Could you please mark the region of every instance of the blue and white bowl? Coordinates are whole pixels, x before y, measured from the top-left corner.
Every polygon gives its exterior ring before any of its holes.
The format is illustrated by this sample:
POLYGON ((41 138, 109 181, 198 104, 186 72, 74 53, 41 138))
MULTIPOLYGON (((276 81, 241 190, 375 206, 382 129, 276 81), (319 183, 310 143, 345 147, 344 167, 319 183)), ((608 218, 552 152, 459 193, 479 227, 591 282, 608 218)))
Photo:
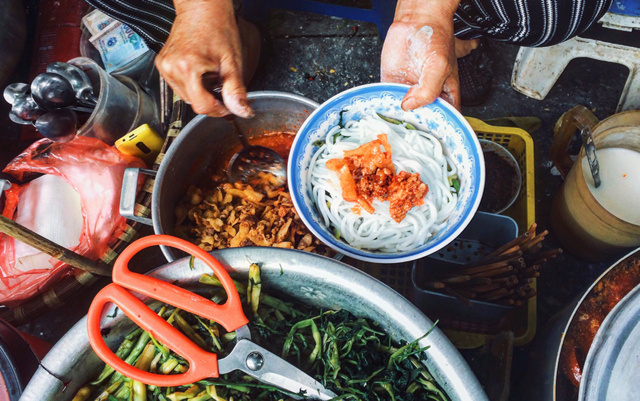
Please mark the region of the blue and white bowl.
POLYGON ((357 259, 377 263, 396 263, 414 260, 431 254, 446 246, 460 234, 472 219, 480 203, 485 181, 484 159, 479 142, 473 130, 461 114, 446 102, 440 99, 431 104, 412 111, 403 111, 400 103, 410 86, 400 84, 378 83, 352 88, 333 97, 319 106, 308 118, 301 127, 294 141, 289 155, 288 168, 288 184, 294 205, 306 226, 323 242, 338 252, 357 259), (330 228, 325 226, 307 190, 307 174, 312 156, 318 149, 314 142, 324 139, 329 130, 337 125, 341 117, 339 113, 349 106, 349 111, 342 114, 342 121, 359 120, 365 116, 377 113, 393 118, 409 122, 421 130, 429 132, 437 137, 458 168, 458 176, 460 181, 459 200, 445 227, 441 229, 423 245, 410 251, 391 253, 359 249, 335 237, 330 228))

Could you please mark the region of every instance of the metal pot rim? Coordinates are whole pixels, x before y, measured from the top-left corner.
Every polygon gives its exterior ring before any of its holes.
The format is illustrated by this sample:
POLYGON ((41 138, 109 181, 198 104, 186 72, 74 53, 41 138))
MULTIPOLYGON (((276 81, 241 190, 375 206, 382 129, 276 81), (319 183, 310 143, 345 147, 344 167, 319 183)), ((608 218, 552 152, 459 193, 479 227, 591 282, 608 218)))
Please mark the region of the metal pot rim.
MULTIPOLYGON (((557 383, 560 373, 560 360, 565 339, 571 325, 577 313, 585 300, 591 293, 595 286, 603 280, 611 272, 627 259, 640 257, 640 247, 631 251, 627 254, 619 259, 608 268, 596 279, 593 282, 577 301, 567 322, 563 325, 562 336, 556 351, 555 363, 554 366, 554 383, 557 383)), ((554 400, 556 394, 554 384, 554 400)))
MULTIPOLYGON (((180 134, 171 145, 158 169, 155 180, 152 194, 151 207, 151 212, 153 229, 155 234, 173 234, 164 232, 159 218, 156 217, 160 215, 159 209, 159 205, 162 194, 162 178, 171 166, 165 161, 169 160, 179 151, 181 144, 189 140, 187 135, 205 119, 214 118, 204 115, 198 115, 187 124, 182 130, 180 134)), ((314 101, 302 96, 290 93, 278 91, 256 91, 248 93, 247 98, 250 101, 254 100, 273 99, 289 99, 308 106, 311 112, 320 105, 314 101)), ((168 247, 161 246, 162 253, 169 262, 176 260, 175 256, 168 247)))

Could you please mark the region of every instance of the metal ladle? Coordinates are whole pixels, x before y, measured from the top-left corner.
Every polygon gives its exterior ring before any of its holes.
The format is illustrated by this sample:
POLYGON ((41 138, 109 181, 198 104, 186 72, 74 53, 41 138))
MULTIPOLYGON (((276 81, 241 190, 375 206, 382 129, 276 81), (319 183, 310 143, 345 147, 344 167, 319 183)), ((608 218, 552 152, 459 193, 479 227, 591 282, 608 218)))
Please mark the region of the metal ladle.
POLYGON ((75 111, 88 113, 92 113, 94 109, 90 107, 77 106, 78 100, 72 87, 68 80, 64 77, 53 73, 42 73, 35 78, 31 85, 31 95, 38 105, 46 111, 67 107, 75 111))
POLYGON ((228 175, 230 182, 234 182, 241 181, 247 183, 264 180, 264 173, 271 175, 276 178, 272 183, 278 187, 284 185, 286 181, 286 172, 284 160, 278 153, 264 146, 250 145, 247 140, 238 128, 234 118, 232 121, 234 126, 234 131, 242 143, 243 148, 231 158, 228 167, 228 175))
POLYGON ((70 63, 58 62, 53 62, 47 66, 46 72, 57 74, 67 79, 73 89, 78 100, 85 102, 92 106, 97 105, 97 99, 93 93, 93 86, 87 74, 80 68, 70 63))
POLYGON ((34 125, 34 123, 33 121, 25 120, 21 118, 16 115, 11 111, 9 114, 9 119, 13 122, 17 124, 24 125, 34 125))
POLYGON ((16 97, 28 94, 29 89, 29 85, 25 83, 13 83, 8 85, 5 88, 3 92, 3 96, 6 102, 12 105, 14 104, 16 97))
POLYGON ((587 159, 594 182, 594 187, 597 188, 601 185, 601 182, 599 168, 599 164, 596 153, 596 150, 589 126, 585 126, 580 132, 587 159))
POLYGON ((75 92, 69 81, 65 78, 58 74, 45 72, 38 75, 31 83, 31 93, 33 98, 39 106, 46 110, 50 110, 70 106, 76 104, 76 97, 75 92))
MULTIPOLYGON (((264 146, 250 145, 237 124, 237 117, 231 113, 231 115, 223 117, 232 124, 234 132, 242 144, 243 148, 230 159, 227 172, 230 183, 239 181, 247 183, 264 180, 264 174, 272 175, 276 179, 271 182, 277 187, 283 186, 286 182, 286 171, 284 159, 277 152, 264 146)), ((202 78, 203 86, 210 91, 218 101, 223 102, 221 92, 222 87, 218 73, 205 73, 202 78)))
POLYGON ((39 107, 39 106, 29 94, 25 94, 23 95, 19 95, 14 98, 14 102, 11 109, 12 113, 23 120, 34 121, 44 114, 46 111, 39 107))
POLYGON ((72 110, 67 108, 65 109, 56 109, 48 112, 36 120, 35 125, 36 129, 44 136, 55 141, 62 142, 68 141, 74 138, 77 133, 78 118, 76 113, 72 110))

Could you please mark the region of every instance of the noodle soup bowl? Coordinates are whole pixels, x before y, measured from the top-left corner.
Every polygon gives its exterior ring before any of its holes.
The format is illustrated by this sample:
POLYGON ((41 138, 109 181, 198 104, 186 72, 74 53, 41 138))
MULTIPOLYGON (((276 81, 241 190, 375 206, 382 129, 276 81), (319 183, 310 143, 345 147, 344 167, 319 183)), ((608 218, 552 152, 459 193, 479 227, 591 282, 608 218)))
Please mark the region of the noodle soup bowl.
MULTIPOLYGON (((444 247, 456 238, 469 223, 477 210, 481 199, 485 180, 485 173, 482 149, 474 132, 462 115, 445 101, 438 99, 432 104, 410 111, 401 110, 401 101, 410 86, 400 84, 378 83, 352 88, 333 97, 318 107, 302 125, 292 145, 288 163, 288 185, 295 207, 306 226, 323 242, 338 252, 356 259, 378 263, 397 263, 410 261, 427 256, 444 247), (318 165, 314 156, 325 143, 328 137, 333 138, 337 126, 344 127, 369 116, 380 121, 382 116, 396 125, 395 130, 406 129, 426 132, 437 149, 441 145, 440 159, 446 158, 456 171, 459 182, 456 201, 450 201, 446 214, 439 215, 436 224, 429 216, 404 220, 400 222, 385 220, 374 229, 381 234, 372 241, 383 246, 377 249, 373 246, 345 242, 342 230, 350 230, 347 234, 360 233, 372 239, 369 229, 379 223, 363 224, 358 216, 350 216, 349 223, 328 215, 327 210, 331 208, 331 203, 317 194, 326 192, 327 198, 341 192, 338 173, 326 180, 334 183, 333 191, 320 191, 324 186, 313 187, 319 181, 312 179, 310 172, 318 165), (318 203, 327 204, 324 208, 319 207, 318 203), (398 128, 399 121, 404 128, 398 128)), ((394 143, 390 136, 392 159, 397 171, 404 170, 397 162, 408 150, 422 152, 420 146, 411 146, 415 137, 403 136, 404 147, 394 143)), ((420 178, 429 186, 429 192, 425 197, 425 206, 441 200, 436 200, 429 203, 428 199, 442 199, 438 188, 448 187, 451 182, 444 178, 444 184, 431 182, 432 178, 424 178, 420 178)), ((384 201, 374 201, 374 208, 384 210, 384 201)), ((369 213, 356 207, 356 213, 362 216, 369 213)), ((371 132, 373 140, 378 134, 371 132)), ((453 174, 442 170, 443 175, 453 174)))

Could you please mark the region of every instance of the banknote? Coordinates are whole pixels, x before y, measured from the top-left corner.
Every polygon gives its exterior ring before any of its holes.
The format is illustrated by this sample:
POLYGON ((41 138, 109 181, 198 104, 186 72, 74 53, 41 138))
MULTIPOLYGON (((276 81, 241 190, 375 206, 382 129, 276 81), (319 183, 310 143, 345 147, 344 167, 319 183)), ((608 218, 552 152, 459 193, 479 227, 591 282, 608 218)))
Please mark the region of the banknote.
POLYGON ((115 20, 96 35, 92 36, 89 40, 99 51, 106 71, 110 72, 126 65, 144 54, 149 50, 142 38, 126 25, 116 20, 115 20))
POLYGON ((96 35, 108 26, 114 19, 108 16, 99 10, 95 9, 87 14, 82 18, 82 22, 88 30, 92 36, 96 35))

